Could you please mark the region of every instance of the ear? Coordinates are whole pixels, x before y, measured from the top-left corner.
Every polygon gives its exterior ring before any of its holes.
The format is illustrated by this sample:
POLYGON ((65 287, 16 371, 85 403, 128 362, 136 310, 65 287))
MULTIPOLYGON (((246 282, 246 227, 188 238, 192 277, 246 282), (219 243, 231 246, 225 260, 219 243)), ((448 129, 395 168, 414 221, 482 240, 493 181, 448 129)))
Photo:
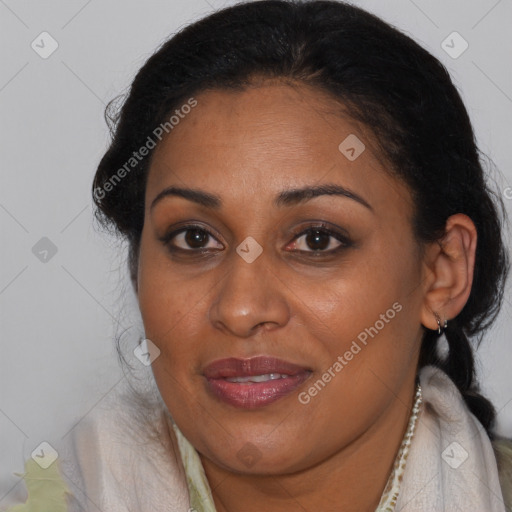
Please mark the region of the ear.
POLYGON ((447 219, 444 236, 440 241, 430 244, 425 254, 424 267, 426 277, 424 281, 424 299, 421 314, 421 323, 426 327, 433 330, 439 328, 433 312, 438 312, 442 326, 445 320, 449 320, 457 316, 463 308, 469 297, 472 285, 477 241, 477 231, 473 222, 466 214, 454 214, 447 219))

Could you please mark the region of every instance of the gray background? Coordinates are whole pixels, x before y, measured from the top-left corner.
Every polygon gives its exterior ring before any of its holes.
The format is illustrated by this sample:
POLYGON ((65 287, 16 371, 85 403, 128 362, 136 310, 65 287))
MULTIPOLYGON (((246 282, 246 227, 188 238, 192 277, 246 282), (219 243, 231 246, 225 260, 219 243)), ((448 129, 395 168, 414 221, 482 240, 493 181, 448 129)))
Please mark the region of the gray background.
MULTIPOLYGON (((22 472, 24 462, 43 440, 57 447, 73 427, 124 379, 115 355, 113 335, 126 329, 126 344, 134 344, 142 331, 125 270, 123 246, 94 227, 89 187, 96 167, 109 141, 103 115, 105 103, 127 89, 136 71, 161 42, 180 27, 220 7, 234 3, 213 0, 125 1, 76 0, 46 1, 0 0, 0 111, 2 143, 0 205, 1 247, 0 286, 1 357, 0 361, 0 508, 26 497, 25 487, 12 472, 22 472), (30 46, 44 30, 50 33, 60 46, 45 60, 30 46), (48 238, 58 251, 53 254, 44 238, 48 238)), ((512 151, 510 122, 512 111, 512 74, 510 65, 512 0, 388 0, 363 0, 355 2, 409 33, 447 65, 469 109, 481 148, 494 162, 501 173, 492 173, 511 213, 512 206, 512 151), (455 30, 470 44, 459 58, 451 58, 440 45, 455 30)), ((499 318, 479 352, 478 368, 483 388, 499 410, 499 432, 512 436, 512 385, 510 349, 511 306, 509 292, 499 318)), ((462 46, 455 40, 455 51, 462 46)))

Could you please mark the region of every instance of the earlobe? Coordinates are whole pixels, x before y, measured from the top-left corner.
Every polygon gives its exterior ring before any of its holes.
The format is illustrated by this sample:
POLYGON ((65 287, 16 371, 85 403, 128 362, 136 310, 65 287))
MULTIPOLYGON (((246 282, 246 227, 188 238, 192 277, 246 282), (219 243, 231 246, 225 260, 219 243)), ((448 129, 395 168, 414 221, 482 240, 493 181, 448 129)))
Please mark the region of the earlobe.
POLYGON ((470 295, 473 279, 477 239, 477 231, 473 222, 466 214, 456 214, 449 217, 446 223, 445 234, 439 242, 434 242, 427 254, 425 263, 431 276, 424 291, 424 298, 421 316, 421 323, 427 328, 439 331, 444 328, 445 322, 457 316, 464 307, 470 295))

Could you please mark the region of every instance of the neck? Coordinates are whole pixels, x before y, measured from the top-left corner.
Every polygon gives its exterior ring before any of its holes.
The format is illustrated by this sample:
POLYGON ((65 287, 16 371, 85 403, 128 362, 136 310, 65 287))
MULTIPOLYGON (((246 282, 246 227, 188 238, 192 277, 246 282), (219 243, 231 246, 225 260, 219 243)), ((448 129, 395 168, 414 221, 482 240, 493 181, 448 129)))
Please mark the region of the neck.
POLYGON ((293 510, 321 510, 325 512, 359 512, 363 511, 374 512, 377 507, 393 466, 399 448, 406 431, 414 399, 414 387, 412 382, 407 388, 407 393, 397 398, 372 426, 349 445, 342 448, 325 460, 313 467, 291 474, 265 476, 234 473, 218 466, 204 456, 200 456, 213 496, 217 512, 229 512, 235 510, 243 510, 247 512, 287 512, 293 510))

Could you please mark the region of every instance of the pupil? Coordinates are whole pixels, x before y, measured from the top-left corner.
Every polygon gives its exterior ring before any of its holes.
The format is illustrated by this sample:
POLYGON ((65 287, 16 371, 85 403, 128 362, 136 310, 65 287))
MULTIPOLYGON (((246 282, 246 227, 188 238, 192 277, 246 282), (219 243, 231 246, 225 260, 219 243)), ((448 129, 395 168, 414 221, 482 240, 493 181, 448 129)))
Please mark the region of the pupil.
POLYGON ((187 230, 185 237, 185 242, 191 247, 196 248, 200 248, 206 241, 209 235, 203 231, 196 229, 187 230))
POLYGON ((329 242, 329 236, 325 233, 319 230, 314 230, 307 235, 306 240, 309 248, 315 250, 324 249, 328 246, 329 242), (312 241, 312 243, 308 242, 312 241), (323 243, 322 241, 323 238, 323 243))

